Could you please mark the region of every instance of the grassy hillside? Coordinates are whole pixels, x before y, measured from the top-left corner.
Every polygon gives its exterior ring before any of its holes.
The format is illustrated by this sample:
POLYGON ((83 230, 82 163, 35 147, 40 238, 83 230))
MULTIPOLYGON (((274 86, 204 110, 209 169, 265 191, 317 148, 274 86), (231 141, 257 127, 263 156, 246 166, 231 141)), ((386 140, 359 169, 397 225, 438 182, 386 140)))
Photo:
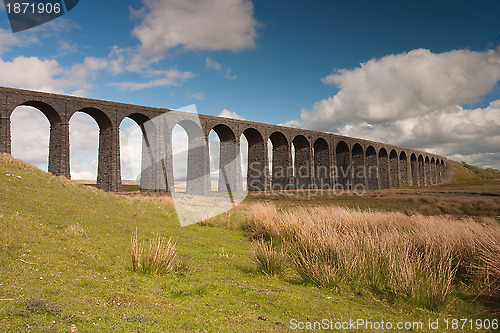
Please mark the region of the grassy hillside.
POLYGON ((500 179, 500 171, 496 169, 490 168, 480 168, 476 166, 470 165, 464 162, 459 163, 451 160, 451 164, 455 170, 453 177, 452 182, 458 182, 478 180, 485 179, 500 179))
MULTIPOLYGON (((374 321, 421 321, 425 323, 430 319, 493 317, 491 310, 481 297, 474 300, 467 290, 456 291, 450 303, 437 313, 421 309, 404 302, 389 302, 365 289, 318 288, 297 278, 286 280, 267 277, 256 269, 249 240, 242 231, 201 225, 179 228, 174 209, 170 205, 134 200, 72 183, 61 177, 54 177, 7 155, 0 155, 0 330, 8 332, 32 331, 68 332, 71 325, 76 325, 79 332, 204 332, 251 332, 288 331, 291 318, 299 321, 364 319, 374 321), (181 257, 188 267, 160 278, 133 272, 130 253, 130 237, 137 227, 139 238, 151 238, 159 234, 177 241, 181 257)), ((245 220, 244 212, 234 211, 221 219, 245 220)))

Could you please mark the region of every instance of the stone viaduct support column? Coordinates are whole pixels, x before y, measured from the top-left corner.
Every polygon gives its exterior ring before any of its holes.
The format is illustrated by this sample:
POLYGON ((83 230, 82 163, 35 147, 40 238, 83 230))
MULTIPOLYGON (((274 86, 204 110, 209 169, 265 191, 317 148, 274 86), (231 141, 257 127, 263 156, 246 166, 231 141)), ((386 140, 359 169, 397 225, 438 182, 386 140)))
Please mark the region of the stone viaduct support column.
POLYGON ((433 184, 431 182, 431 173, 430 160, 428 156, 426 156, 424 162, 424 169, 425 185, 429 186, 429 185, 433 184))
POLYGON ((327 142, 322 138, 318 138, 314 143, 314 147, 313 151, 314 157, 314 170, 315 184, 318 189, 332 189, 330 176, 331 172, 330 165, 330 150, 327 142))
POLYGON ((411 179, 411 185, 414 186, 419 186, 419 182, 418 165, 416 156, 413 152, 410 157, 411 179))
POLYGON ((147 120, 149 121, 140 122, 139 124, 142 134, 142 147, 141 170, 139 181, 141 191, 159 191, 159 185, 157 182, 159 172, 157 156, 158 152, 158 141, 157 130, 153 120, 147 120))
POLYGON ((50 127, 49 152, 48 171, 57 176, 64 176, 69 179, 70 177, 70 153, 69 130, 69 122, 65 120, 55 123, 51 122, 50 127))
MULTIPOLYGON (((210 187, 207 186, 210 180, 209 163, 209 157, 208 140, 203 136, 198 136, 200 137, 189 138, 188 159, 187 181, 186 188, 186 192, 189 194, 202 195, 206 195, 210 194, 210 187)), ((173 168, 171 174, 173 179, 173 168)))
POLYGON ((336 165, 336 183, 335 188, 342 190, 346 190, 351 189, 352 185, 352 159, 349 147, 345 141, 339 141, 335 149, 336 165))
POLYGON ((442 165, 438 159, 437 162, 437 166, 436 164, 437 174, 437 181, 438 183, 442 183, 442 177, 443 169, 442 165))
POLYGON ((436 162, 434 158, 434 157, 431 158, 430 167, 430 172, 431 184, 436 184, 437 180, 437 173, 436 166, 436 162))
POLYGON ((10 125, 10 118, 7 109, 7 96, 0 96, 0 153, 4 153, 11 154, 11 146, 10 125))
POLYGON ((110 125, 112 126, 100 128, 99 137, 98 169, 97 182, 97 187, 105 191, 117 192, 121 191, 121 177, 119 147, 119 130, 115 124, 110 125))
POLYGON ((423 156, 421 155, 419 155, 418 160, 418 167, 419 181, 419 185, 421 186, 425 186, 426 184, 425 169, 423 156))
POLYGON ((218 190, 220 192, 236 192, 242 190, 241 177, 240 147, 240 140, 230 131, 224 132, 222 129, 214 128, 220 139, 219 175, 218 190))
POLYGON ((173 184, 173 166, 172 143, 172 129, 175 125, 169 125, 163 117, 158 117, 145 122, 141 126, 141 130, 143 134, 142 164, 141 169, 140 187, 142 191, 169 192, 174 191, 173 184))
POLYGON ((390 181, 389 186, 392 187, 396 187, 400 186, 400 185, 399 164, 397 152, 393 149, 390 154, 389 158, 390 164, 390 173, 389 171, 390 177, 390 181))
POLYGON ((248 160, 247 183, 247 187, 248 191, 266 191, 266 181, 269 177, 266 175, 268 162, 267 151, 267 139, 265 140, 257 129, 252 128, 248 128, 243 132, 248 142, 248 160))
POLYGON ((295 189, 299 190, 311 188, 312 184, 311 178, 313 170, 312 159, 312 152, 311 147, 307 138, 302 135, 298 135, 294 138, 293 142, 295 153, 294 168, 295 170, 294 175, 294 179, 295 189))
POLYGON ((366 187, 366 179, 365 158, 365 154, 362 147, 358 142, 352 148, 352 169, 353 189, 360 189, 361 186, 364 190, 366 187))
POLYGON ((369 146, 366 150, 365 167, 366 172, 367 190, 376 190, 379 186, 378 182, 380 173, 378 168, 377 157, 376 151, 373 146, 369 146))
POLYGON ((408 186, 409 184, 409 176, 408 161, 408 157, 404 151, 403 150, 400 154, 399 159, 399 165, 400 181, 400 185, 403 186, 408 186))
POLYGON ((379 167, 380 185, 379 189, 385 189, 390 187, 390 180, 389 163, 389 159, 387 151, 385 148, 381 148, 379 151, 378 165, 379 167))
POLYGON ((158 125, 157 160, 157 172, 156 183, 160 192, 175 192, 174 176, 173 169, 173 144, 172 131, 175 124, 168 124, 162 120, 158 125))
POLYGON ((273 148, 272 155, 272 173, 271 190, 288 190, 292 188, 290 180, 292 176, 291 157, 291 153, 290 144, 284 134, 280 132, 275 132, 270 135, 270 139, 272 143, 273 148))

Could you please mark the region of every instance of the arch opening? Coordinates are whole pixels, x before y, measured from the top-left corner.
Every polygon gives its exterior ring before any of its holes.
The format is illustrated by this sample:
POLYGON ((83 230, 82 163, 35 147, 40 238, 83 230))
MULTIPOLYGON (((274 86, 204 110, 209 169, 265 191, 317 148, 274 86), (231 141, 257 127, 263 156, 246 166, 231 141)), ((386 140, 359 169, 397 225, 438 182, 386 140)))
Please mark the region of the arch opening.
POLYGON ((44 112, 34 107, 21 105, 15 108, 11 114, 11 155, 16 158, 20 159, 34 165, 44 171, 50 171, 49 164, 49 157, 51 148, 50 143, 51 122, 44 112))
POLYGON ((104 147, 104 140, 102 132, 98 123, 90 114, 82 110, 74 113, 71 117, 69 123, 70 151, 71 178, 77 180, 87 183, 96 184, 98 188, 104 185, 104 181, 107 175, 102 174, 99 178, 99 171, 104 172, 103 167, 99 168, 99 164, 102 164, 101 160, 105 158, 104 147))
POLYGON ((222 192, 236 192, 242 190, 240 146, 233 131, 226 125, 220 124, 213 127, 211 133, 214 132, 218 138, 218 164, 215 169, 218 170, 217 180, 217 191, 222 192))
POLYGON ((70 179, 69 162, 69 127, 68 123, 63 122, 60 116, 52 106, 44 102, 38 101, 27 101, 17 106, 9 115, 11 122, 9 130, 10 134, 7 145, 6 151, 41 168, 57 176, 64 176, 70 179), (48 121, 49 129, 47 136, 47 130, 46 121, 48 121), (31 129, 29 131, 25 130, 27 126, 31 129))
POLYGON ((188 174, 188 160, 189 138, 185 129, 181 125, 177 124, 173 127, 171 134, 172 138, 172 173, 173 189, 172 186, 172 182, 169 182, 171 192, 182 193, 187 192, 188 174))
MULTIPOLYGON (((138 185, 142 190, 148 182, 152 182, 148 178, 146 170, 150 170, 152 163, 151 156, 147 155, 148 147, 147 134, 145 129, 146 123, 150 120, 146 115, 135 113, 137 114, 131 114, 124 118, 120 123, 119 129, 120 139, 120 170, 122 185, 122 190, 136 190, 138 185)), ((153 189, 149 185, 148 189, 153 189)))

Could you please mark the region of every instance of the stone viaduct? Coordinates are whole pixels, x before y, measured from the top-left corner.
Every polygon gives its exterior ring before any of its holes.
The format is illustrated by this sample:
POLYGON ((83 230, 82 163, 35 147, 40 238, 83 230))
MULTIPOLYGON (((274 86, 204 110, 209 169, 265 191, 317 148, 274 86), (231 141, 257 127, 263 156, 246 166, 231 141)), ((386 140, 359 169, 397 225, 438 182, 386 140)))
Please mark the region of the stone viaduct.
POLYGON ((354 189, 362 185, 369 190, 403 186, 423 186, 442 182, 448 166, 448 160, 444 157, 408 148, 332 134, 221 117, 194 114, 170 110, 55 94, 0 87, 0 153, 11 153, 10 116, 17 106, 30 106, 38 109, 46 116, 50 124, 48 171, 55 175, 60 175, 70 178, 70 150, 69 121, 75 112, 84 112, 91 116, 99 126, 99 142, 97 187, 106 191, 121 191, 121 180, 119 126, 127 116, 140 126, 143 134, 143 147, 141 185, 141 190, 169 191, 173 185, 172 130, 176 124, 182 126, 188 135, 187 193, 206 194, 210 192, 210 184, 208 136, 212 129, 220 139, 219 191, 241 191, 240 140, 243 134, 248 142, 248 157, 247 188, 252 191, 306 189, 354 189), (272 143, 272 164, 268 158, 268 143, 272 143))

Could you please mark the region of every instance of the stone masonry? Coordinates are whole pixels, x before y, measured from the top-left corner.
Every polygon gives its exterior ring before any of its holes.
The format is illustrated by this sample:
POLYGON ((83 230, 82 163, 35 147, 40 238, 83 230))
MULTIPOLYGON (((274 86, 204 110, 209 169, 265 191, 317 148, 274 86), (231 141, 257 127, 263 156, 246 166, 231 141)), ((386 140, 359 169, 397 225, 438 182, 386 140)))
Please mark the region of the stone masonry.
POLYGON ((424 186, 444 181, 448 163, 447 158, 421 151, 387 144, 326 133, 228 118, 179 112, 174 110, 148 107, 63 95, 0 87, 0 153, 11 153, 10 117, 15 108, 22 105, 35 107, 46 116, 50 124, 49 156, 48 169, 53 174, 70 178, 69 121, 76 112, 84 112, 91 116, 99 126, 99 142, 97 187, 106 191, 121 191, 121 186, 119 125, 127 117, 135 121, 143 130, 143 145, 141 190, 170 191, 168 184, 172 184, 173 174, 172 149, 172 130, 176 124, 182 126, 189 137, 187 191, 192 193, 205 194, 210 193, 208 138, 210 131, 214 129, 220 140, 220 152, 219 191, 241 191, 240 139, 243 134, 248 142, 248 164, 247 189, 253 191, 303 189, 353 189, 364 187, 370 190, 402 186, 424 186), (167 123, 155 124, 154 119, 169 114, 167 123), (272 167, 268 163, 268 139, 272 146, 272 167), (147 136, 152 131, 159 134, 157 126, 162 128, 160 136, 147 136))

